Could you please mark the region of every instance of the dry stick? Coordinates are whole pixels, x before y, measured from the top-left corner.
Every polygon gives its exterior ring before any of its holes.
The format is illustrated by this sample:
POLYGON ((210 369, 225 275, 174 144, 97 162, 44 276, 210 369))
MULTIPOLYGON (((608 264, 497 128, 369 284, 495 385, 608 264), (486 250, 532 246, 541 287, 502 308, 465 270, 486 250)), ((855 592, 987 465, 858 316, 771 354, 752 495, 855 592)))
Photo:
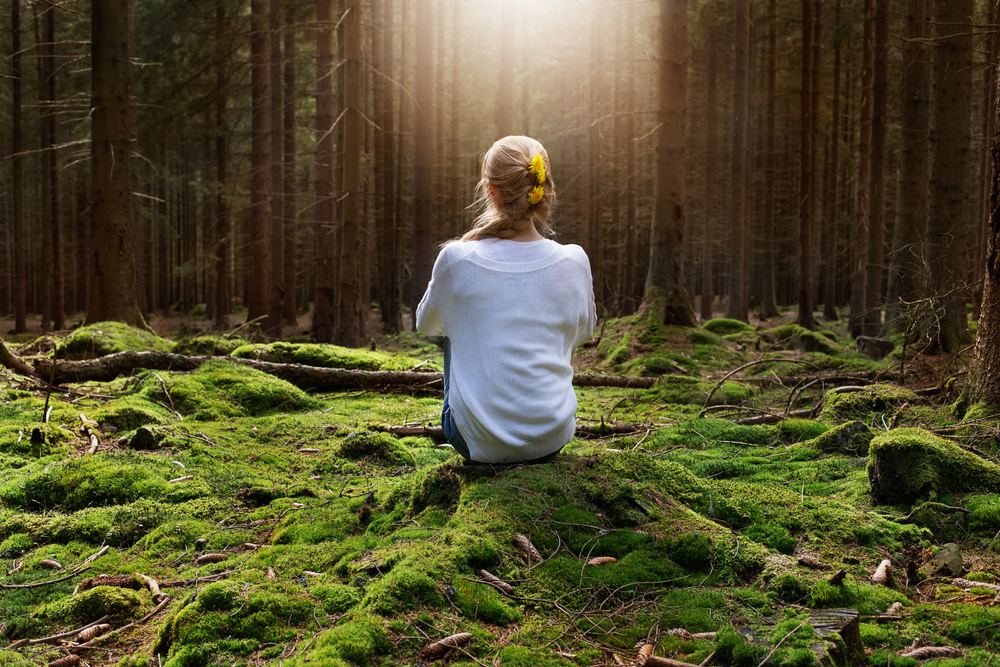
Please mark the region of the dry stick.
POLYGON ((111 617, 106 615, 89 624, 74 630, 51 636, 35 639, 22 639, 15 642, 5 648, 4 650, 12 650, 26 646, 30 646, 43 643, 50 643, 62 639, 75 636, 89 628, 97 625, 111 617))
POLYGON ((0 589, 5 590, 35 588, 57 583, 64 581, 83 573, 92 568, 92 566, 88 566, 87 568, 75 571, 63 577, 57 579, 27 584, 0 584, 0 589))
POLYGON ((816 368, 813 364, 804 361, 775 358, 769 358, 765 359, 759 359, 740 366, 727 374, 714 386, 706 399, 701 412, 699 413, 698 418, 703 418, 707 408, 714 394, 724 383, 728 379, 735 374, 755 365, 780 362, 791 363, 796 363, 809 366, 816 368))

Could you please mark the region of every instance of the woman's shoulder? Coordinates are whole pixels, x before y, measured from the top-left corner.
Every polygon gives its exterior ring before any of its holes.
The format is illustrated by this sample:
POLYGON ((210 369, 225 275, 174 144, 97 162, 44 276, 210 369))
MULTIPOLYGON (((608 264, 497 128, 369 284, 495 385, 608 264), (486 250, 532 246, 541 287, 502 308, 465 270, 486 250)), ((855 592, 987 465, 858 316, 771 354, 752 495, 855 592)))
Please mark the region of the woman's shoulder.
POLYGON ((576 244, 557 244, 559 250, 563 255, 572 259, 586 263, 589 267, 589 258, 583 248, 576 244))

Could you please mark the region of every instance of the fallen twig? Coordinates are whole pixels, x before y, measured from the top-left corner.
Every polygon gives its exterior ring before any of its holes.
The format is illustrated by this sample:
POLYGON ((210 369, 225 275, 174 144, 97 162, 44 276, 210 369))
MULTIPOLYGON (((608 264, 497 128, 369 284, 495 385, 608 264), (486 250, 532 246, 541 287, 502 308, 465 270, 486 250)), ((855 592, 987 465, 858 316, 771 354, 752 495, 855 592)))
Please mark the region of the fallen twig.
POLYGON ((63 639, 73 637, 86 630, 102 623, 111 616, 106 615, 91 623, 74 630, 46 637, 35 639, 21 639, 7 646, 4 650, 14 650, 22 647, 35 645, 45 643, 51 643, 63 639))

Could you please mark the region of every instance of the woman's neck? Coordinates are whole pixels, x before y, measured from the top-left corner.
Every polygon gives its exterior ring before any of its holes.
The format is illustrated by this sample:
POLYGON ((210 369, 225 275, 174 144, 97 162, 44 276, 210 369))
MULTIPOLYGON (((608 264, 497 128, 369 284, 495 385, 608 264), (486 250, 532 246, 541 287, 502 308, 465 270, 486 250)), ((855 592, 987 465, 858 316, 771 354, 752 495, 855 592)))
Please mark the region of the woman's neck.
POLYGON ((521 242, 528 242, 544 240, 544 237, 540 235, 532 222, 513 236, 510 240, 521 242))

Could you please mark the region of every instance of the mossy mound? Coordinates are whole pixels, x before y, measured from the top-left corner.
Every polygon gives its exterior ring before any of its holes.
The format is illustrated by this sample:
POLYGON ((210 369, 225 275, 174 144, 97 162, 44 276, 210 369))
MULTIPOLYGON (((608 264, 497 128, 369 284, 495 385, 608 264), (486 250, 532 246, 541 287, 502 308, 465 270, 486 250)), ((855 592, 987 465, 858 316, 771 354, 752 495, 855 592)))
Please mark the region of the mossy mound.
POLYGON ((819 419, 827 423, 838 424, 848 421, 868 421, 875 417, 883 417, 887 425, 899 409, 906 404, 920 402, 919 397, 911 390, 892 385, 882 384, 871 385, 860 391, 839 392, 835 390, 826 393, 822 410, 819 419))
POLYGON ((759 332, 761 337, 787 349, 831 355, 835 355, 845 352, 845 348, 839 345, 821 332, 811 331, 796 324, 789 324, 759 332))
POLYGON ((875 434, 862 421, 850 421, 832 428, 808 442, 810 446, 821 451, 850 454, 856 456, 867 456, 870 443, 875 434))
POLYGON ((70 621, 78 625, 92 622, 106 615, 118 622, 126 622, 136 617, 144 605, 144 599, 140 592, 127 588, 104 586, 98 586, 51 603, 40 610, 40 616, 62 622, 70 621))
POLYGON ((351 432, 336 442, 332 453, 336 457, 353 461, 369 463, 384 467, 414 466, 416 462, 412 451, 391 434, 375 432, 351 432))
POLYGON ((627 363, 623 370, 627 375, 656 376, 669 374, 700 375, 700 368, 692 359, 682 354, 665 352, 665 353, 635 358, 627 363))
POLYGON ((247 341, 240 339, 231 339, 220 336, 207 335, 184 338, 174 344, 172 352, 179 354, 199 356, 203 355, 212 356, 229 356, 239 347, 248 345, 247 341))
POLYGON ((215 360, 202 365, 190 374, 172 374, 166 384, 169 397, 163 393, 163 386, 158 382, 145 383, 142 393, 149 398, 159 402, 172 404, 176 411, 189 418, 199 421, 217 421, 241 417, 259 416, 281 410, 287 412, 309 409, 315 406, 315 400, 303 391, 286 381, 246 366, 221 360, 215 360))
POLYGON ((1000 492, 1000 466, 990 463, 946 440, 921 429, 902 428, 878 435, 871 440, 868 473, 872 484, 871 493, 873 502, 880 504, 910 504, 921 499, 936 500, 944 494, 977 491, 1000 492))
POLYGON ((719 336, 723 336, 731 334, 753 331, 753 327, 746 323, 739 320, 722 318, 717 318, 706 321, 701 327, 706 330, 719 336))
POLYGON ((88 416, 104 428, 112 427, 114 431, 123 432, 133 431, 144 426, 153 426, 166 424, 172 420, 165 410, 160 406, 153 407, 141 405, 115 405, 95 412, 88 416))
POLYGON ((127 350, 140 351, 171 351, 174 345, 172 341, 162 338, 151 332, 129 326, 119 322, 100 322, 79 328, 58 344, 54 353, 55 358, 60 359, 78 360, 91 359, 127 350))
POLYGON ((277 363, 292 363, 318 367, 374 371, 408 370, 419 364, 426 370, 442 370, 436 366, 423 363, 410 357, 391 355, 383 352, 346 348, 333 345, 309 344, 296 344, 280 342, 263 345, 244 345, 232 351, 231 356, 277 363))
POLYGON ((168 481, 174 472, 162 458, 157 462, 142 459, 134 453, 116 454, 99 453, 91 456, 52 463, 22 478, 18 484, 0 486, 0 498, 10 506, 22 508, 35 507, 72 511, 94 506, 126 505, 141 499, 156 499, 181 501, 211 493, 203 481, 193 480, 184 485, 170 485, 168 481))
MULTIPOLYGON (((644 397, 650 400, 679 405, 704 405, 716 383, 685 376, 663 376, 654 387, 643 392, 644 397)), ((750 400, 754 393, 752 388, 744 384, 733 381, 726 381, 713 394, 709 405, 726 405, 743 404, 750 400)))

